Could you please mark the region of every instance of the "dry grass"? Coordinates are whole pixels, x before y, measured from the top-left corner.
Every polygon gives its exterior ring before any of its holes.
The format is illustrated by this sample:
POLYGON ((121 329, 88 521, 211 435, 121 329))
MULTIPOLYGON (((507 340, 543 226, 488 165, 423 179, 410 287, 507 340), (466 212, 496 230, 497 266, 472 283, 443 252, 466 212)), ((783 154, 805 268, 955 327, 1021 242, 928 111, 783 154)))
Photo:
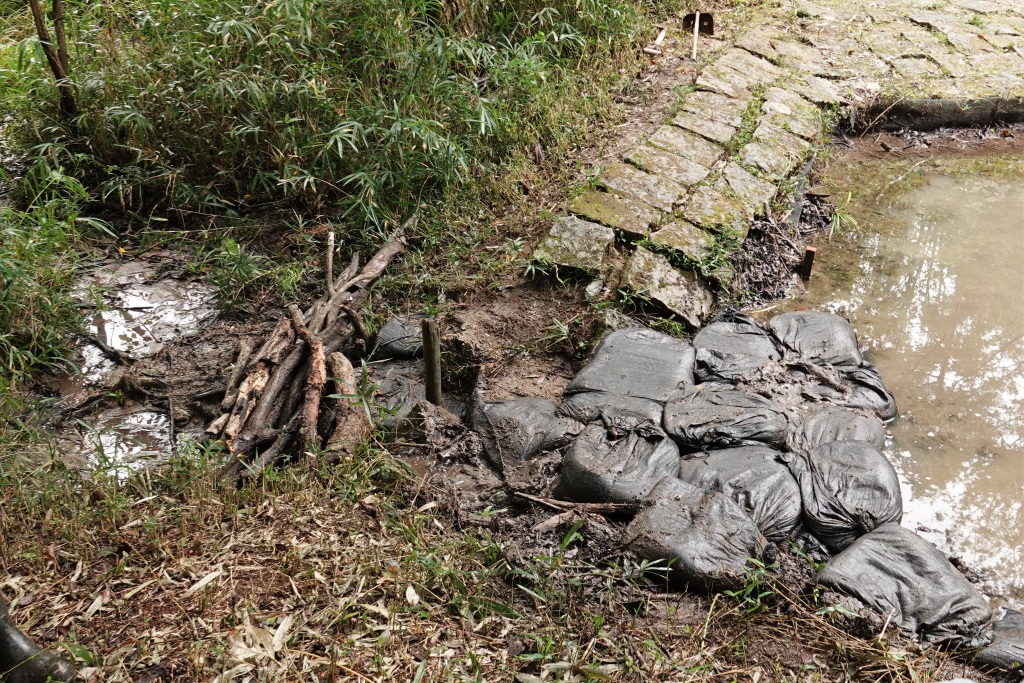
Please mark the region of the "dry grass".
POLYGON ((313 459, 271 473, 257 486, 227 490, 214 481, 209 455, 195 450, 125 482, 82 478, 57 466, 22 469, 19 487, 10 478, 24 462, 5 450, 2 525, 5 538, 0 581, 16 619, 34 638, 75 658, 87 681, 519 681, 847 680, 920 682, 963 673, 963 667, 924 651, 889 628, 885 637, 857 637, 867 623, 834 610, 821 611, 802 586, 801 570, 787 571, 788 584, 769 578, 754 588, 766 594, 753 605, 741 596, 699 596, 665 592, 617 549, 617 521, 591 515, 548 532, 532 529, 552 514, 538 510, 462 511, 445 494, 425 488, 379 444, 360 457, 327 469, 313 459))

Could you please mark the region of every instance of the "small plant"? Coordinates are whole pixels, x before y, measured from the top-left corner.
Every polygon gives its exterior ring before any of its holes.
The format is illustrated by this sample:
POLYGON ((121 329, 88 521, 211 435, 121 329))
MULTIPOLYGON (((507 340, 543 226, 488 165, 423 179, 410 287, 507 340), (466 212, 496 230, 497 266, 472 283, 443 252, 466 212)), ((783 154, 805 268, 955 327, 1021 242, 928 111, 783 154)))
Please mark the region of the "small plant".
POLYGON ((829 227, 828 240, 831 240, 836 234, 841 234, 848 229, 856 229, 860 226, 847 209, 852 197, 852 192, 849 192, 847 197, 841 206, 834 206, 833 212, 829 227))
POLYGON ((723 594, 735 600, 745 616, 751 616, 765 609, 768 601, 776 592, 774 581, 771 571, 774 567, 766 566, 761 560, 749 559, 745 580, 743 587, 735 590, 724 590, 723 594))

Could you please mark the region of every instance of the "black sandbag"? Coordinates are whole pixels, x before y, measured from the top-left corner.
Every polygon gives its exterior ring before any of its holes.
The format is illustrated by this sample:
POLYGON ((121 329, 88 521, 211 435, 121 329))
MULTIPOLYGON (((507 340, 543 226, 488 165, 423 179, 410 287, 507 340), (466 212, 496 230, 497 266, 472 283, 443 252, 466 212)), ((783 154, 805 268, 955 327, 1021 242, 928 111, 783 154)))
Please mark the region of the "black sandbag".
POLYGON ((680 460, 677 447, 660 428, 648 420, 639 421, 635 420, 608 425, 595 423, 587 426, 572 443, 563 459, 558 490, 559 497, 581 502, 634 502, 646 496, 659 480, 678 475, 680 460))
POLYGON ((683 460, 678 477, 682 480, 706 490, 720 491, 730 498, 754 520, 761 532, 769 541, 782 542, 789 538, 799 524, 802 509, 800 489, 788 467, 778 459, 779 451, 763 446, 746 447, 713 451, 701 457, 683 460))
POLYGON ((782 345, 800 357, 813 362, 829 364, 846 369, 852 369, 862 366, 863 360, 855 333, 848 321, 837 315, 820 311, 797 311, 776 316, 768 322, 768 326, 782 345))
POLYGON ((885 422, 889 422, 897 417, 898 411, 895 399, 885 386, 882 378, 877 369, 868 363, 863 367, 843 373, 844 380, 851 388, 850 394, 844 399, 844 406, 870 411, 874 413, 885 422))
POLYGON ((972 662, 975 666, 983 668, 993 668, 1007 671, 1024 668, 1024 615, 1015 610, 1008 610, 1004 616, 992 624, 994 637, 992 643, 977 653, 972 662))
POLYGON ((553 450, 569 444, 574 437, 583 430, 582 424, 556 414, 556 406, 549 400, 537 397, 526 397, 498 403, 485 403, 474 398, 470 416, 473 427, 480 435, 489 459, 501 472, 529 458, 539 451, 553 450))
POLYGON ((727 385, 711 383, 681 390, 671 397, 665 408, 663 422, 665 429, 680 446, 684 453, 704 449, 763 444, 781 448, 785 447, 788 429, 788 420, 783 409, 769 399, 735 389, 727 385))
POLYGON ((689 343, 646 328, 632 328, 610 332, 598 346, 590 363, 573 378, 565 392, 567 396, 582 392, 600 391, 663 402, 681 385, 693 385, 694 349, 689 343))
POLYGON ((957 570, 939 550, 918 535, 896 523, 888 523, 877 528, 853 542, 846 550, 834 557, 818 575, 818 583, 854 597, 928 642, 977 647, 991 643, 992 632, 988 624, 992 615, 984 596, 957 570))
POLYGON ((558 409, 558 414, 582 423, 587 424, 605 419, 622 418, 648 419, 659 425, 663 409, 663 404, 652 400, 600 391, 592 391, 574 394, 564 399, 558 409))
POLYGON ((377 333, 375 351, 373 355, 373 360, 396 359, 410 359, 422 355, 422 334, 420 320, 411 318, 399 318, 395 317, 388 320, 377 333))
POLYGON ((423 366, 420 360, 396 360, 390 362, 370 365, 370 377, 376 387, 374 401, 382 408, 380 422, 386 430, 397 430, 407 419, 415 406, 426 398, 426 391, 423 382, 423 366))
POLYGON ((773 337, 751 318, 737 313, 730 312, 720 316, 713 322, 697 333, 693 340, 695 352, 695 380, 700 383, 714 381, 733 382, 740 377, 782 357, 773 337))
POLYGON ((902 499, 897 475, 891 464, 880 451, 869 443, 856 441, 838 441, 818 447, 807 454, 786 453, 782 455, 800 486, 804 519, 812 533, 833 552, 840 552, 858 537, 886 523, 899 522, 902 516, 902 499))
POLYGON ((798 414, 791 422, 790 448, 795 451, 806 453, 822 445, 836 441, 861 441, 869 443, 877 449, 882 449, 885 441, 885 428, 881 419, 872 413, 831 405, 820 405, 806 412, 798 414))
POLYGON ((750 518, 726 495, 718 491, 708 492, 678 479, 665 478, 655 486, 645 500, 645 504, 625 530, 623 536, 624 544, 641 558, 652 561, 665 560, 665 566, 671 568, 670 576, 681 583, 704 589, 735 588, 742 585, 751 559, 760 559, 766 548, 766 541, 750 518))

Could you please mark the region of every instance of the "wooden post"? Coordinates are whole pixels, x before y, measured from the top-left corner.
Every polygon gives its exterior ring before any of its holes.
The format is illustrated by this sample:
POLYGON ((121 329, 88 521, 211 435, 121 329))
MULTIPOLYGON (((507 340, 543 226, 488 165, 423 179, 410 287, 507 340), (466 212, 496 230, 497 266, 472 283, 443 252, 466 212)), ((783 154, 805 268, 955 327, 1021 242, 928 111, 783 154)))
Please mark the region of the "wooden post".
POLYGON ((692 60, 696 61, 700 21, 700 10, 695 10, 694 18, 693 33, 692 60))
POLYGON ((812 246, 808 246, 805 250, 804 257, 800 269, 800 275, 803 281, 807 281, 810 279, 814 260, 816 253, 816 248, 812 246))
POLYGON ((427 400, 438 406, 442 405, 440 343, 436 321, 432 319, 423 319, 421 326, 423 340, 426 395, 427 400))

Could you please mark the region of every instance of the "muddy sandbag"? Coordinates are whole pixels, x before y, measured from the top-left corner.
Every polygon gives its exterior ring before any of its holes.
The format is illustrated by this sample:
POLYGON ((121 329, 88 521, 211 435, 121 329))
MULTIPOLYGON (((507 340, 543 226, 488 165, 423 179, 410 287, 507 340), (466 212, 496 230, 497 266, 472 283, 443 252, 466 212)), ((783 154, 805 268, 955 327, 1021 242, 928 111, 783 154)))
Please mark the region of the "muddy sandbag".
POLYGON ((539 451, 553 450, 569 444, 575 436, 582 431, 583 425, 570 419, 557 416, 555 403, 541 397, 526 397, 498 403, 488 403, 474 399, 471 411, 471 424, 480 435, 489 459, 502 472, 516 464, 528 459, 539 451))
POLYGON ((416 319, 395 317, 388 320, 377 333, 376 342, 376 348, 373 355, 373 360, 396 359, 410 359, 422 355, 422 334, 420 321, 416 319))
POLYGON ((837 441, 819 447, 806 454, 785 453, 781 456, 800 486, 804 520, 814 535, 833 552, 840 552, 857 538, 886 523, 899 522, 902 516, 902 501, 898 478, 891 464, 879 450, 867 442, 853 441, 837 441))
POLYGON ((565 391, 567 396, 577 393, 599 391, 647 399, 664 403, 679 385, 693 385, 694 349, 689 343, 646 328, 633 328, 611 332, 599 344, 590 363, 574 377, 565 391))
POLYGON ((992 624, 994 637, 992 643, 977 653, 972 662, 975 666, 983 668, 993 668, 1008 671, 1024 667, 1024 615, 1015 610, 1008 610, 1004 616, 992 624))
POLYGON ((992 632, 988 625, 992 615, 984 596, 957 570, 939 550, 915 533, 894 522, 880 526, 852 543, 846 550, 834 557, 818 575, 817 582, 856 598, 928 642, 980 647, 991 642, 992 632))
POLYGON ((423 382, 423 369, 422 362, 418 360, 397 360, 385 363, 370 365, 370 378, 376 386, 374 402, 382 408, 380 423, 387 430, 397 429, 404 423, 415 406, 426 398, 426 391, 423 382))
POLYGON ((894 398, 885 386, 882 378, 877 369, 869 364, 855 370, 843 372, 844 379, 850 387, 851 391, 842 403, 848 407, 855 408, 872 412, 885 422, 889 422, 897 417, 898 409, 894 398))
POLYGON ((881 419, 872 413, 836 406, 822 405, 798 416, 791 423, 790 445, 791 450, 806 453, 820 446, 836 441, 861 441, 869 443, 877 449, 882 449, 885 441, 885 426, 881 419))
POLYGON ((679 479, 704 489, 723 492, 754 520, 762 534, 770 541, 782 542, 789 538, 798 526, 802 511, 800 489, 789 469, 779 458, 780 452, 762 445, 713 451, 701 457, 684 460, 680 465, 679 479))
POLYGON ((593 391, 574 394, 564 399, 558 409, 558 414, 585 424, 606 419, 624 418, 645 419, 650 420, 656 424, 660 424, 664 404, 652 400, 600 391, 593 391))
POLYGON ((618 424, 590 424, 575 439, 563 458, 558 489, 558 496, 580 502, 634 502, 646 496, 658 481, 666 477, 674 477, 678 474, 680 461, 677 447, 662 430, 649 420, 638 421, 634 419, 630 424, 624 420, 618 424))
POLYGON ((771 362, 780 359, 781 355, 772 336, 751 318, 737 313, 730 312, 720 316, 697 333, 693 340, 695 352, 695 381, 700 382, 721 381, 730 382, 771 362))
POLYGON ((768 327, 784 347, 800 357, 813 362, 825 363, 846 369, 861 367, 863 360, 855 333, 848 321, 837 315, 820 311, 797 311, 776 316, 768 322, 768 327))
POLYGON ((766 541, 751 518, 725 494, 715 491, 709 492, 674 478, 665 478, 655 486, 645 500, 645 504, 625 530, 623 536, 624 544, 641 558, 652 561, 664 560, 672 578, 681 583, 705 589, 734 588, 742 585, 750 559, 760 559, 766 548, 766 541))
POLYGON ((763 444, 780 448, 785 448, 788 430, 788 419, 782 408, 770 400, 758 395, 744 392, 723 384, 709 383, 681 390, 671 397, 665 408, 663 422, 665 430, 680 446, 682 452, 746 445, 763 444))

